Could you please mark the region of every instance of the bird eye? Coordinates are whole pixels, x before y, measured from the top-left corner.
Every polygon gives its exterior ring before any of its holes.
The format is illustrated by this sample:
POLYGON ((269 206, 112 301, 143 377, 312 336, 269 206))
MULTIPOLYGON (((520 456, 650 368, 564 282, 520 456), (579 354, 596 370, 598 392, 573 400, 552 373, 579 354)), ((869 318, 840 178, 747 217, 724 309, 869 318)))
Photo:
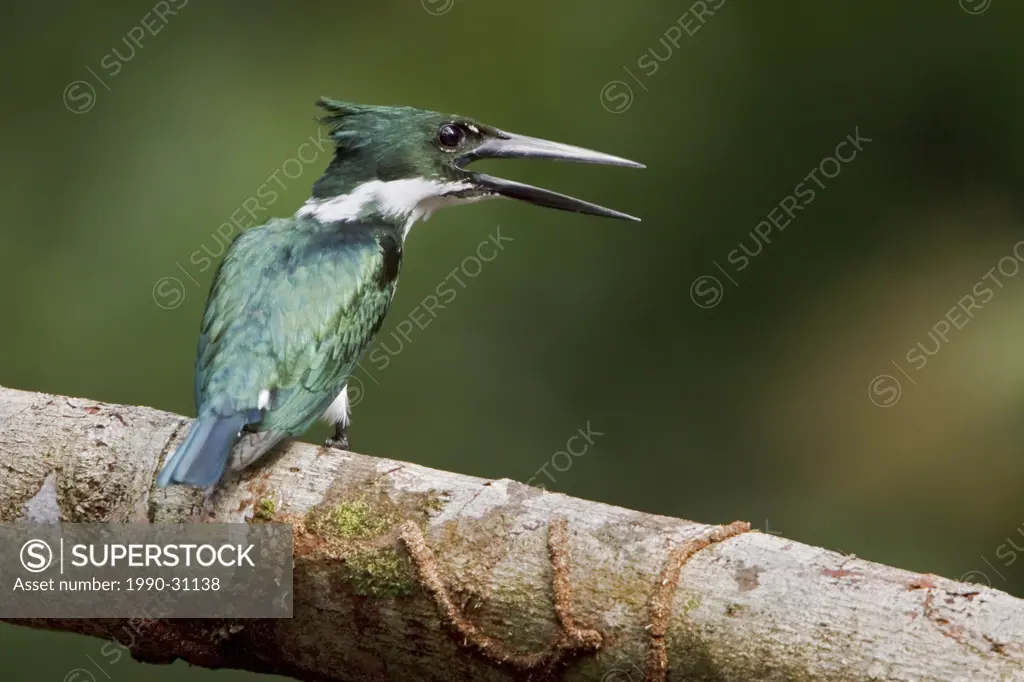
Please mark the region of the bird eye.
POLYGON ((465 132, 458 126, 451 124, 446 124, 440 127, 438 134, 438 140, 442 146, 451 149, 458 147, 462 143, 465 138, 465 132))

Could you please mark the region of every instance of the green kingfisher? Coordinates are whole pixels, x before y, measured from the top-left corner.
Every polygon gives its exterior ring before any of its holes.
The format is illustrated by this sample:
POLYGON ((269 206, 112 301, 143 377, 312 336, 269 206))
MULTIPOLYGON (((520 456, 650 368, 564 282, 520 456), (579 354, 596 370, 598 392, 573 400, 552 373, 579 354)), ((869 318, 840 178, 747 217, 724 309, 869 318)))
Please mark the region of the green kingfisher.
POLYGON ((317 103, 327 114, 320 119, 336 148, 334 158, 314 185, 312 196, 294 216, 247 229, 232 242, 215 276, 201 325, 194 382, 197 418, 182 443, 167 460, 157 478, 158 487, 174 483, 205 487, 216 484, 227 469, 240 471, 284 439, 301 436, 320 417, 335 425, 335 435, 326 445, 346 450, 349 415, 347 384, 360 358, 382 324, 394 294, 410 226, 442 207, 494 197, 506 197, 566 211, 630 220, 634 217, 548 190, 466 169, 472 161, 494 158, 537 158, 642 168, 643 164, 574 146, 513 134, 467 118, 412 108, 358 105, 322 98, 317 103))

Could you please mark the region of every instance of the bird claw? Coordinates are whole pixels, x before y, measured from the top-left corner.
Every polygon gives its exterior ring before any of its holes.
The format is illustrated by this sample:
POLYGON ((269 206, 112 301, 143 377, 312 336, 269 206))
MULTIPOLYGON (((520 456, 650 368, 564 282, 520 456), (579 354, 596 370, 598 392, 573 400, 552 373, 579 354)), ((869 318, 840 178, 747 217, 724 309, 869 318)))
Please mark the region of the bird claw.
POLYGON ((345 427, 337 426, 334 436, 325 441, 325 446, 329 448, 347 451, 350 448, 345 427))

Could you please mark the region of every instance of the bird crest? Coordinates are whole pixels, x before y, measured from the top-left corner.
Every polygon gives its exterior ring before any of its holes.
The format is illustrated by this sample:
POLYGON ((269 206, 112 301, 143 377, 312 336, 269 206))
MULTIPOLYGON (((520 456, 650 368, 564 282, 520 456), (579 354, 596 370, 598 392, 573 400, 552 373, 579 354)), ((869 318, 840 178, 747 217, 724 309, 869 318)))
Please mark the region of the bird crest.
POLYGON ((357 121, 352 119, 369 114, 378 108, 369 106, 345 102, 325 97, 320 97, 315 104, 327 113, 317 119, 319 123, 326 126, 329 131, 329 137, 337 144, 339 148, 352 146, 358 137, 354 128, 358 127, 357 121))

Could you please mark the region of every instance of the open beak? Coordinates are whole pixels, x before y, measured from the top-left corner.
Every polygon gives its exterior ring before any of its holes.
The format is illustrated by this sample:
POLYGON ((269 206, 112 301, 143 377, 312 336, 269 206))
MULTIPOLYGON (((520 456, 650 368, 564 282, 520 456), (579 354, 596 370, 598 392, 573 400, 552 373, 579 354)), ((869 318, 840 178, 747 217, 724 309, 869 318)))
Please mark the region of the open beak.
MULTIPOLYGON (((492 158, 519 158, 542 159, 641 168, 646 166, 636 162, 575 146, 498 131, 497 136, 490 138, 474 149, 465 154, 458 160, 457 165, 462 168, 476 160, 492 158)), ((528 202, 541 206, 579 213, 636 221, 641 219, 623 213, 565 195, 526 184, 504 179, 481 173, 470 172, 472 182, 482 191, 528 202)))

